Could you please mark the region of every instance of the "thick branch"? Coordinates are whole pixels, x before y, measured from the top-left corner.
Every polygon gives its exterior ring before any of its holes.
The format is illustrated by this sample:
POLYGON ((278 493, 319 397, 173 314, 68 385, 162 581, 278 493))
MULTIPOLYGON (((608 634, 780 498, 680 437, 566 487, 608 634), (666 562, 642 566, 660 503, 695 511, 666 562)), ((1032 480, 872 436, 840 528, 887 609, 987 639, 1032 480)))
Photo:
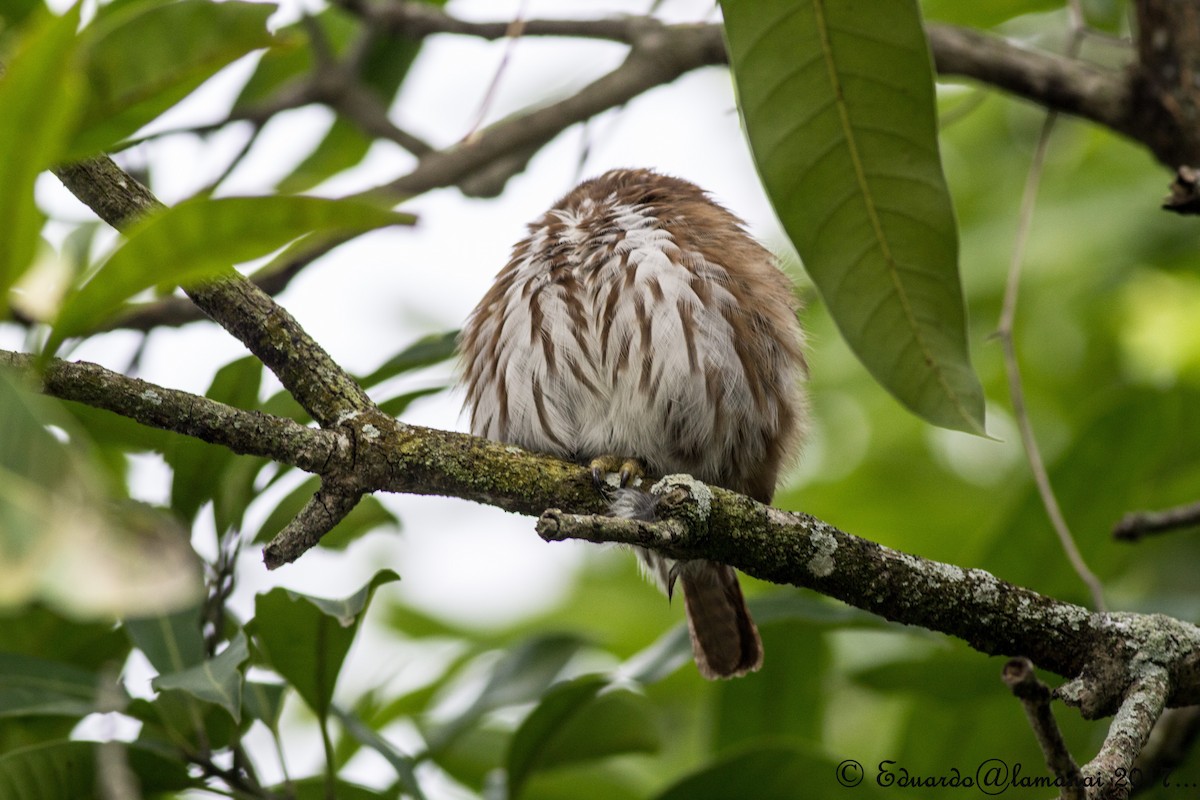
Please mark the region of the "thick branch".
POLYGON ((1149 673, 1169 668, 1172 684, 1171 705, 1188 705, 1200 699, 1200 628, 1165 616, 1096 613, 1005 582, 988 573, 919 558, 846 533, 808 515, 781 511, 719 488, 706 487, 683 475, 664 478, 653 490, 661 495, 660 517, 683 524, 673 528, 631 524, 626 519, 610 525, 599 519, 577 519, 558 510, 548 511, 539 522, 539 532, 548 540, 573 537, 654 547, 666 555, 681 559, 707 558, 731 565, 769 582, 806 587, 891 620, 953 635, 981 652, 993 655, 1026 656, 1040 666, 1074 679, 1059 694, 1089 718, 1113 713, 1124 699, 1126 688, 1149 673))
MULTIPOLYGON (((52 359, 40 374, 42 391, 53 396, 110 411, 150 427, 194 437, 210 443, 223 446, 238 454, 261 456, 311 472, 320 472, 328 467, 335 456, 346 449, 347 440, 333 433, 303 426, 292 420, 255 411, 246 411, 201 396, 163 387, 113 372, 95 364, 52 359)), ((36 357, 0 350, 0 365, 19 370, 32 377, 35 373, 36 357)))
MULTIPOLYGON (((259 288, 243 276, 234 276, 184 289, 201 310, 237 338, 269 368, 296 399, 322 427, 333 427, 346 415, 375 407, 362 389, 305 331, 294 318, 259 288)), ((55 173, 69 190, 113 227, 123 229, 143 215, 163 207, 150 191, 104 155, 81 163, 57 169, 55 173)))
POLYGON ((999 37, 956 26, 930 23, 925 27, 937 68, 942 77, 957 76, 971 78, 1035 102, 1049 109, 1083 117, 1137 138, 1129 123, 1130 89, 1125 74, 1097 68, 1079 60, 1021 47, 999 37))

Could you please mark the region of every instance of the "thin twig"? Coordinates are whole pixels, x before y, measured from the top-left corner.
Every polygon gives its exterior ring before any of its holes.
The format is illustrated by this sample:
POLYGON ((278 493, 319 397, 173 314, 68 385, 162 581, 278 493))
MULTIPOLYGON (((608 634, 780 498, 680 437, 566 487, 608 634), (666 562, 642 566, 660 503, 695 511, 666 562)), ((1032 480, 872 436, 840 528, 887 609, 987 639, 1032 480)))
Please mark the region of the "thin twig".
POLYGON ((1137 541, 1146 536, 1200 525, 1200 501, 1159 511, 1142 511, 1129 513, 1115 525, 1112 534, 1115 539, 1125 541, 1137 541))
MULTIPOLYGON (((1013 334, 1022 265, 1032 223, 1038 187, 1043 173, 1048 144, 1058 116, 1057 111, 1048 111, 1041 129, 1022 196, 1017 228, 1000 318, 995 336, 1001 342, 1014 416, 1018 426, 1031 472, 1046 512, 1073 569, 1088 588, 1094 607, 1100 611, 1106 610, 1102 584, 1088 566, 1077 546, 1059 505, 1039 448, 1027 408, 1013 334)), ((1078 50, 1082 28, 1074 27, 1069 50, 1078 50)))
POLYGON ((1002 672, 1002 678, 1013 694, 1021 703, 1027 718, 1045 758, 1047 766, 1056 778, 1056 783, 1062 790, 1060 797, 1064 800, 1084 800, 1085 795, 1083 779, 1079 766, 1071 755, 1051 710, 1051 690, 1036 675, 1032 664, 1027 658, 1019 657, 1009 660, 1002 672))
POLYGON ((474 140, 490 109, 494 103, 502 76, 506 72, 516 46, 523 32, 525 21, 526 0, 523 0, 515 18, 509 23, 509 27, 506 33, 506 42, 504 52, 489 84, 472 123, 462 141, 468 143, 474 140))

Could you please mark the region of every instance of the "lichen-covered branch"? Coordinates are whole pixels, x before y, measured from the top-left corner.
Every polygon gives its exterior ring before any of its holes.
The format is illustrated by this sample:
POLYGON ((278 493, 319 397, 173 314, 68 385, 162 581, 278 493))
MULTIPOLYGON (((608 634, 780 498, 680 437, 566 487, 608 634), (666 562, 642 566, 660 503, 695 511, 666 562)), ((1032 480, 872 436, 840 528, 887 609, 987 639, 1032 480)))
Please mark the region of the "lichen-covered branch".
POLYGON ((52 359, 38 373, 36 356, 0 350, 0 365, 17 370, 32 378, 40 379, 42 391, 49 395, 109 411, 134 420, 146 426, 193 437, 225 447, 238 454, 261 456, 311 472, 318 473, 329 468, 346 446, 346 440, 337 434, 307 427, 292 420, 255 411, 236 408, 205 397, 160 386, 108 370, 96 364, 52 359))

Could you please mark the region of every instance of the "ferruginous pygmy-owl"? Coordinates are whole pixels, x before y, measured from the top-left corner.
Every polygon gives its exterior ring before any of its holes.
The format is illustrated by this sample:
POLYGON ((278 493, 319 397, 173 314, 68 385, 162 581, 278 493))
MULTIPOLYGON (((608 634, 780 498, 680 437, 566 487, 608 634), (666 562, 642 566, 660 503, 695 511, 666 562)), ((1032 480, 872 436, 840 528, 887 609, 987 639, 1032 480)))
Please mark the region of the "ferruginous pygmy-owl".
MULTIPOLYGON (((779 473, 798 449, 805 425, 803 337, 792 288, 772 255, 745 232, 742 222, 691 182, 640 169, 612 171, 579 185, 534 223, 467 322, 461 341, 472 433, 582 463, 609 457, 638 459, 650 474, 688 473, 698 479, 770 503, 779 473)), ((677 582, 682 589, 696 664, 706 678, 739 676, 762 665, 762 644, 732 567, 707 560, 676 562, 639 549, 649 571, 669 593, 677 582)))

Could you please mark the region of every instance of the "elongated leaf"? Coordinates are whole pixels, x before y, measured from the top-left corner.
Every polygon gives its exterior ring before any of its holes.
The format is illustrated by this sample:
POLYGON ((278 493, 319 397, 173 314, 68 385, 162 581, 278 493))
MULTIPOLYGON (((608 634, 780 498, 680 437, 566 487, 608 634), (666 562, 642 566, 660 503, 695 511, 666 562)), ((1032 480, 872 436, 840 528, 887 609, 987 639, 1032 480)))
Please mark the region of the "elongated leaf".
POLYGON ((54 18, 48 14, 31 24, 0 75, 0 185, 0 219, 4 220, 3 244, 0 248, 0 297, 6 297, 9 289, 30 264, 35 253, 44 219, 34 202, 34 183, 39 173, 61 158, 61 152, 78 109, 80 80, 73 62, 74 36, 79 20, 78 5, 62 17, 54 18))
POLYGON ((364 201, 297 197, 240 197, 215 199, 199 198, 184 202, 138 223, 129 233, 128 239, 101 267, 91 279, 66 297, 46 352, 52 352, 64 338, 85 332, 109 315, 131 296, 152 287, 187 283, 228 273, 233 265, 266 255, 297 237, 314 230, 364 231, 395 224, 409 224, 413 218, 364 201))
POLYGON ((82 717, 96 710, 96 697, 99 686, 99 676, 71 665, 31 656, 0 652, 0 717, 35 716, 60 716, 82 717))
MULTIPOLYGON (((192 520, 206 501, 212 499, 221 486, 221 479, 235 458, 234 454, 227 449, 209 444, 197 439, 187 438, 173 441, 172 451, 167 454, 167 461, 173 471, 171 507, 186 519, 192 520)), ((217 372, 206 394, 211 399, 243 409, 252 409, 257 406, 258 392, 262 377, 263 363, 253 356, 246 356, 222 367, 217 372)))
POLYGON ((246 714, 265 723, 273 731, 278 731, 279 718, 282 711, 282 704, 284 692, 287 687, 283 684, 258 681, 245 681, 243 696, 243 708, 246 714))
POLYGON ((768 737, 798 741, 819 741, 823 730, 826 694, 825 675, 831 658, 819 627, 796 621, 768 623, 759 622, 766 656, 760 671, 742 680, 721 682, 717 687, 715 730, 716 750, 720 752, 768 737), (796 680, 797 674, 804 674, 804 680, 796 680))
POLYGON ((353 714, 339 709, 335 709, 336 714, 349 733, 361 744, 377 752, 393 767, 405 792, 416 800, 424 800, 424 794, 415 776, 416 761, 400 751, 386 739, 353 714))
POLYGON ((358 592, 349 597, 335 600, 313 597, 278 588, 256 598, 256 616, 252 623, 252 632, 271 667, 289 682, 306 702, 322 719, 326 716, 340 669, 357 631, 362 616, 376 587, 400 579, 392 570, 381 570, 358 592))
POLYGON ((359 380, 363 386, 370 387, 403 373, 448 360, 455 355, 457 344, 458 330, 422 337, 391 358, 372 372, 359 380))
POLYGON ((657 796, 657 800, 727 800, 731 798, 752 797, 756 800, 793 800, 798 797, 809 796, 829 797, 842 796, 880 798, 888 796, 874 785, 871 777, 864 774, 860 765, 856 772, 848 762, 839 764, 796 747, 769 743, 741 751, 725 759, 716 762, 683 779, 657 796), (866 778, 859 783, 839 784, 839 780, 852 781, 856 778, 866 778))
POLYGON ((509 650, 494 666, 483 689, 469 707, 444 725, 432 731, 426 736, 430 751, 436 754, 453 743, 455 739, 473 726, 485 714, 496 709, 534 700, 555 681, 566 665, 586 642, 576 635, 552 633, 527 639, 509 650))
POLYGON ((150 793, 181 790, 193 786, 193 781, 188 777, 186 764, 143 747, 113 743, 106 745, 82 741, 58 741, 22 748, 0 755, 0 798, 19 800, 84 800, 101 796, 96 787, 100 747, 121 747, 125 753, 118 752, 127 762, 143 792, 150 793))
POLYGON ((236 723, 241 721, 243 679, 242 666, 249 658, 248 643, 244 633, 239 630, 226 649, 214 657, 185 670, 159 675, 152 683, 152 688, 159 691, 173 689, 180 690, 202 701, 219 705, 227 710, 236 723))
POLYGON ((725 0, 722 5, 740 107, 758 170, 775 209, 846 341, 874 377, 912 411, 935 425, 982 434, 984 430, 984 393, 970 363, 962 290, 959 279, 957 227, 938 152, 932 66, 915 0, 879 3, 806 0, 725 0))
POLYGON ((512 739, 507 759, 509 797, 519 797, 526 781, 534 772, 624 753, 638 752, 647 753, 656 752, 662 743, 644 697, 626 690, 604 691, 609 682, 604 676, 589 675, 555 687, 546 693, 538 705, 523 722, 512 739))
POLYGON ((72 157, 79 158, 107 150, 168 109, 227 64, 272 41, 265 22, 275 9, 273 4, 230 1, 215 4, 206 0, 180 0, 169 3, 128 2, 100 16, 84 33, 84 52, 90 99, 71 149, 72 157))
POLYGON ((123 624, 132 641, 160 673, 178 672, 201 663, 206 658, 200 620, 200 607, 197 605, 172 614, 128 619, 123 624))

